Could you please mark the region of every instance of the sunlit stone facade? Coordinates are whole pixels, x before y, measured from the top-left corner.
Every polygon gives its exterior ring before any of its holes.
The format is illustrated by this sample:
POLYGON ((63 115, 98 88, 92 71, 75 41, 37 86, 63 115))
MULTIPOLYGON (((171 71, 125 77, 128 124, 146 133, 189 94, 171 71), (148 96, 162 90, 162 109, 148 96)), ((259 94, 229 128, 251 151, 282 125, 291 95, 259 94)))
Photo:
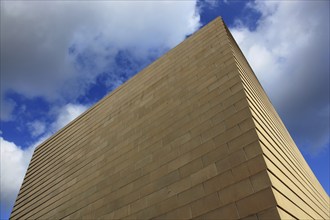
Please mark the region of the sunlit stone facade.
POLYGON ((294 218, 305 219, 329 219, 329 198, 308 166, 283 124, 243 55, 221 19, 217 18, 156 61, 107 96, 79 117, 39 146, 35 151, 11 215, 12 219, 62 218, 71 219, 87 218, 114 219, 181 219, 186 218, 209 219, 282 219, 294 218))

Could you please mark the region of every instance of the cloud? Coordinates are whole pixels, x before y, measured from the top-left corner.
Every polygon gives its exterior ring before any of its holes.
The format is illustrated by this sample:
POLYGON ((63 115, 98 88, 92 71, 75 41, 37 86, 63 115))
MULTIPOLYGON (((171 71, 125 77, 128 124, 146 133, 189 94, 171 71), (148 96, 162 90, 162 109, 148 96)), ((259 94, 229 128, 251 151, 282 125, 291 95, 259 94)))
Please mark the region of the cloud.
POLYGON ((23 180, 26 170, 28 164, 33 151, 32 148, 27 149, 23 150, 18 146, 11 142, 7 141, 0 136, 1 150, 1 213, 5 213, 9 209, 10 209, 17 195, 19 189, 23 180))
POLYGON ((291 132, 298 145, 312 153, 320 152, 325 147, 329 144, 329 43, 329 1, 304 1, 300 2, 296 1, 280 1, 274 2, 262 1, 252 3, 248 3, 248 7, 262 14, 255 30, 251 30, 245 25, 243 21, 238 21, 234 27, 230 28, 235 38, 284 121, 291 132))
POLYGON ((0 112, 0 119, 4 121, 8 121, 12 119, 12 114, 11 114, 14 109, 16 105, 16 104, 13 100, 9 99, 6 99, 3 93, 1 93, 0 98, 0 103, 1 107, 0 112))
POLYGON ((29 123, 28 122, 28 127, 32 136, 35 137, 39 136, 45 132, 46 128, 46 124, 44 122, 37 120, 34 121, 29 123))
POLYGON ((23 149, 19 146, 12 142, 7 141, 2 137, 0 137, 1 155, 0 153, 1 158, 0 162, 1 166, 1 209, 1 219, 7 218, 10 214, 8 210, 11 210, 21 185, 30 160, 33 153, 34 149, 48 138, 55 132, 63 127, 71 121, 77 117, 88 108, 87 106, 71 104, 67 104, 62 108, 58 110, 58 114, 56 120, 52 123, 50 125, 46 126, 38 121, 34 122, 32 126, 35 126, 34 132, 38 131, 37 133, 41 134, 39 131, 45 132, 45 134, 39 138, 36 142, 27 148, 23 149), (42 129, 39 128, 41 125, 42 129), (48 130, 45 129, 47 126, 48 130))
POLYGON ((25 150, 1 136, 1 218, 5 218, 6 213, 13 204, 32 153, 35 147, 41 143, 79 114, 87 109, 88 105, 70 104, 66 103, 79 103, 81 97, 88 97, 90 88, 101 80, 109 91, 125 81, 146 64, 177 44, 199 28, 200 24, 195 1, 169 2, 155 2, 151 1, 141 2, 111 1, 80 2, 72 1, 6 1, 1 3, 0 12, 1 36, 0 44, 1 69, 0 96, 1 106, 1 121, 11 121, 26 124, 27 130, 36 142, 25 150), (37 115, 32 108, 41 101, 47 107, 38 109, 37 115), (24 107, 28 117, 17 117, 17 112, 24 107), (55 114, 56 119, 50 123, 55 114), (28 118, 30 122, 22 121, 28 118))
POLYGON ((7 1, 1 3, 1 99, 5 104, 1 106, 1 119, 11 120, 10 114, 14 108, 13 103, 7 100, 5 95, 9 92, 16 92, 29 98, 42 97, 53 103, 59 100, 71 102, 84 93, 100 74, 106 72, 110 74, 113 70, 116 56, 120 50, 129 50, 134 57, 145 57, 153 51, 158 51, 159 55, 165 50, 174 46, 184 39, 186 35, 193 33, 199 26, 199 16, 195 11, 196 2, 192 1, 168 2, 157 2, 149 1, 145 2, 105 1, 86 2, 82 1, 7 1))
MULTIPOLYGON (((220 1, 218 0, 205 0, 202 2, 206 5, 204 6, 212 9, 213 9, 217 7, 220 3, 220 1)), ((227 3, 227 1, 224 1, 224 3, 227 3)))
POLYGON ((73 104, 69 103, 60 108, 56 110, 55 110, 57 117, 57 119, 53 122, 47 125, 46 122, 45 122, 38 120, 33 121, 28 123, 28 128, 32 137, 38 137, 42 134, 44 138, 46 136, 49 137, 51 133, 55 133, 56 132, 62 128, 67 124, 78 116, 83 112, 87 110, 88 107, 83 105, 77 104, 73 104), (44 133, 47 132, 47 134, 44 133))
POLYGON ((82 113, 87 110, 88 106, 86 106, 78 104, 68 104, 63 107, 60 110, 56 121, 51 124, 51 131, 54 132, 58 131, 60 129, 80 115, 82 113))

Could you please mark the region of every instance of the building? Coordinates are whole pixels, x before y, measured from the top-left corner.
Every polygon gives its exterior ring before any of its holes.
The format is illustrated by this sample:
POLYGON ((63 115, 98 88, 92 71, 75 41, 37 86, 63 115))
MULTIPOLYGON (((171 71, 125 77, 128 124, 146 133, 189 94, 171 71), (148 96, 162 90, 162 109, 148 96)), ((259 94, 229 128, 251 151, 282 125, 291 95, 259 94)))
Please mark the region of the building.
POLYGON ((209 219, 235 219, 240 218, 259 219, 329 219, 329 198, 305 161, 286 129, 233 38, 221 19, 217 18, 104 98, 94 106, 39 146, 34 153, 11 215, 12 219, 42 218, 91 219, 151 219, 181 219, 186 218, 209 219))

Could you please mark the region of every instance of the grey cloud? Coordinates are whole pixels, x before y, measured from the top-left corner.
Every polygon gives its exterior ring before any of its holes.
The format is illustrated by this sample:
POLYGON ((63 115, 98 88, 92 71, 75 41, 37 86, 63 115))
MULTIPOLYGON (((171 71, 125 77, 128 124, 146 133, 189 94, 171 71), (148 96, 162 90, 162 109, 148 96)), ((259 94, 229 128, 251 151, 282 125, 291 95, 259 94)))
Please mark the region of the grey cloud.
POLYGON ((235 37, 242 48, 257 75, 298 145, 312 153, 318 153, 329 144, 329 30, 329 2, 325 1, 311 2, 312 1, 296 2, 258 2, 248 5, 261 12, 262 16, 255 31, 250 31, 247 27, 241 26, 232 28, 235 37))
POLYGON ((116 53, 123 49, 132 49, 137 57, 151 49, 164 48, 169 48, 174 46, 199 27, 199 16, 195 10, 196 2, 192 1, 186 2, 141 2, 97 1, 93 2, 87 1, 7 1, 1 3, 1 87, 2 99, 10 89, 29 98, 40 96, 50 101, 71 97, 72 100, 85 92, 85 87, 94 81, 98 74, 110 68, 116 53), (76 47, 76 52, 88 54, 92 57, 92 68, 86 69, 77 68, 77 57, 69 53, 72 46, 76 47))

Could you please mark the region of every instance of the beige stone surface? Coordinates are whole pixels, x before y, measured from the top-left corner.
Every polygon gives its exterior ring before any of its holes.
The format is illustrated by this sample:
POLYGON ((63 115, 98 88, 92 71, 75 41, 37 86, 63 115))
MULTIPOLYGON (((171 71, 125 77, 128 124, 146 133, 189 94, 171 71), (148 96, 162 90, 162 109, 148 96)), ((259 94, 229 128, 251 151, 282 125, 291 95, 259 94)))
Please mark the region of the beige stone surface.
POLYGON ((217 18, 129 80, 68 125, 39 146, 34 153, 11 215, 11 219, 152 219, 281 219, 329 219, 329 198, 315 177, 297 148, 254 74, 221 18, 217 18))

